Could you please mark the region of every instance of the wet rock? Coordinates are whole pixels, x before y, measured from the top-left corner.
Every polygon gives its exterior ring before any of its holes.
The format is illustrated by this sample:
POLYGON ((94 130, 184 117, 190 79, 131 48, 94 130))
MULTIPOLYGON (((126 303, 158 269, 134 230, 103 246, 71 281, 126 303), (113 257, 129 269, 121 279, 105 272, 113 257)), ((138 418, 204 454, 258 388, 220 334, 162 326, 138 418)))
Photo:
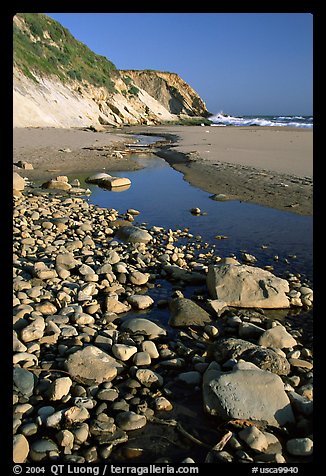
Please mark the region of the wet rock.
POLYGON ((169 325, 176 327, 181 327, 194 325, 199 326, 203 326, 207 323, 211 321, 210 315, 203 309, 195 303, 189 299, 183 298, 176 298, 171 301, 169 306, 171 311, 171 315, 169 319, 169 325))
POLYGON ((69 356, 65 363, 65 368, 73 379, 77 380, 77 381, 88 385, 99 384, 108 381, 112 381, 117 375, 117 370, 123 367, 112 357, 95 346, 88 346, 74 353, 69 356))
POLYGON ((262 308, 289 308, 289 300, 286 294, 289 290, 289 285, 286 280, 276 277, 270 272, 260 268, 244 265, 223 264, 219 265, 209 266, 207 277, 207 286, 210 294, 213 298, 224 302, 228 305, 234 307, 253 308, 257 307, 262 308))
POLYGON ((203 386, 203 393, 204 407, 207 412, 213 415, 217 415, 224 420, 235 419, 241 419, 264 420, 272 425, 281 426, 294 422, 294 417, 289 399, 284 390, 284 386, 280 377, 270 372, 261 370, 251 364, 245 363, 245 366, 234 365, 232 372, 222 372, 210 381, 206 381, 203 386))

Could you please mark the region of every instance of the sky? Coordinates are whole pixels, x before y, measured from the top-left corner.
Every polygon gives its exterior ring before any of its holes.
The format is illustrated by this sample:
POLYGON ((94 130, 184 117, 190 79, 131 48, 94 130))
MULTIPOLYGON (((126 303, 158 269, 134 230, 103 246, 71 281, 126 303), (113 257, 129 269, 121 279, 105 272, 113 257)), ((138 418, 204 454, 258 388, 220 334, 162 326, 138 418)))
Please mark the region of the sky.
POLYGON ((71 32, 74 37, 85 44, 96 53, 107 57, 119 69, 152 69, 177 73, 196 91, 205 102, 208 110, 214 114, 222 112, 235 115, 312 115, 313 75, 313 16, 309 13, 45 13, 58 21, 71 32))

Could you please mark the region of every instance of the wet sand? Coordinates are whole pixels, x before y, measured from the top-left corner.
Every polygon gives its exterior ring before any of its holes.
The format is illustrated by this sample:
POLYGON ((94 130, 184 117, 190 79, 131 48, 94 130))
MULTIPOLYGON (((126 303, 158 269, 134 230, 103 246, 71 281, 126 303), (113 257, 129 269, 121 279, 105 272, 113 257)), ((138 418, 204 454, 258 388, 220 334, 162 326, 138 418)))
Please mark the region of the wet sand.
POLYGON ((313 212, 313 151, 312 147, 313 131, 308 129, 298 129, 271 127, 230 127, 166 126, 140 126, 109 129, 104 132, 95 132, 77 129, 32 128, 14 129, 14 149, 13 160, 14 164, 21 160, 33 163, 34 170, 22 170, 15 166, 15 170, 32 179, 41 178, 48 179, 58 174, 68 174, 86 171, 101 171, 134 170, 141 167, 126 154, 121 158, 114 157, 116 151, 124 152, 126 143, 134 142, 129 133, 162 135, 169 139, 169 144, 157 150, 156 153, 167 160, 171 166, 184 174, 184 178, 192 184, 214 195, 224 194, 224 199, 245 201, 310 216, 313 212))
POLYGON ((228 200, 239 200, 306 215, 313 215, 313 131, 308 129, 298 129, 283 127, 243 127, 157 126, 159 127, 133 128, 136 133, 147 132, 158 134, 174 135, 170 147, 163 149, 158 155, 165 158, 175 169, 183 173, 185 179, 193 185, 212 194, 224 194, 228 200))

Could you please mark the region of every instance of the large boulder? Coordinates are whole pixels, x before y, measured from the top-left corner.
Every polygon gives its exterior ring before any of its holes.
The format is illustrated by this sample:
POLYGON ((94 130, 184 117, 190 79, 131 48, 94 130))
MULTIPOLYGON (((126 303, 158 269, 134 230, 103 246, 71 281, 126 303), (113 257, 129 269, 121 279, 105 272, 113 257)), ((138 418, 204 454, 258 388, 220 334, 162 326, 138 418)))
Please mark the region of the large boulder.
POLYGON ((290 401, 285 391, 283 382, 279 376, 267 371, 258 369, 254 364, 243 362, 234 366, 231 372, 216 372, 212 380, 204 376, 203 391, 204 408, 210 415, 215 415, 224 420, 235 419, 265 420, 269 425, 282 426, 294 423, 294 417, 290 401))
POLYGON ((172 327, 179 327, 195 325, 196 326, 205 326, 205 324, 211 321, 211 317, 207 312, 194 302, 189 299, 185 298, 176 298, 171 301, 169 305, 171 312, 169 323, 172 327))
POLYGON ((288 308, 290 302, 286 294, 289 292, 289 285, 287 281, 274 275, 269 271, 247 265, 233 264, 209 265, 207 276, 207 284, 208 290, 212 298, 222 301, 229 306, 247 308, 288 308))

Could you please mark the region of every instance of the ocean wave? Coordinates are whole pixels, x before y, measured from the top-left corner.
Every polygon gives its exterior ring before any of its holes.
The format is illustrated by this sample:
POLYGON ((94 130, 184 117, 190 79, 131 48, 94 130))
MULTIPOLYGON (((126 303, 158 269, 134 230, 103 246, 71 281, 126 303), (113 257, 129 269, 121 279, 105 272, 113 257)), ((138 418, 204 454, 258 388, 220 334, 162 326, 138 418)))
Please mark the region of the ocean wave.
POLYGON ((310 116, 255 116, 245 116, 241 117, 233 116, 226 114, 222 112, 217 113, 219 114, 214 115, 209 118, 213 123, 211 126, 219 126, 223 125, 225 126, 229 125, 236 126, 263 126, 276 127, 274 126, 282 127, 305 128, 313 128, 313 118, 310 116))

